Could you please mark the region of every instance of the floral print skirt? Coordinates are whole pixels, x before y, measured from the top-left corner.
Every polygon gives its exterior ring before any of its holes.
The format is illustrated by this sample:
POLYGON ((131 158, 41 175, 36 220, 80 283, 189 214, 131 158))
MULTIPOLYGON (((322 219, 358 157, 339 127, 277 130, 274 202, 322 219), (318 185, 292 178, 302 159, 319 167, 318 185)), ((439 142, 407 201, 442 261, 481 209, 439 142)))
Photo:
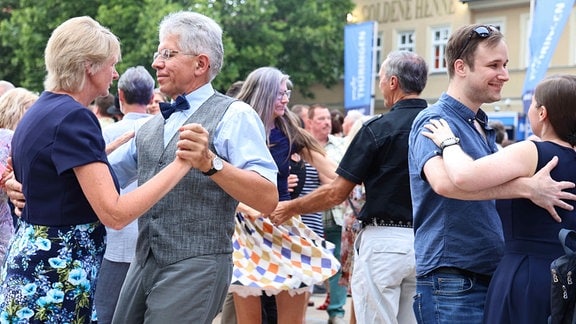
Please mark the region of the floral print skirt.
POLYGON ((21 221, 10 246, 5 262, 0 271, 0 323, 89 323, 95 321, 96 315, 93 300, 95 285, 105 247, 105 228, 100 222, 58 227, 27 224, 21 221))

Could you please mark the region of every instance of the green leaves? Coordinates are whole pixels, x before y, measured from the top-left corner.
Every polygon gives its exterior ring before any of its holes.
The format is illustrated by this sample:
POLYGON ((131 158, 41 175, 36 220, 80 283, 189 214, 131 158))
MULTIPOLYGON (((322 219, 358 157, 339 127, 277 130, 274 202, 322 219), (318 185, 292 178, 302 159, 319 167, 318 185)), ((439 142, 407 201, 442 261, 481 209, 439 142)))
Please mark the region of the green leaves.
POLYGON ((274 66, 289 74, 297 90, 310 97, 309 87, 314 84, 321 84, 328 87, 335 84, 343 73, 343 29, 346 22, 346 14, 354 8, 351 0, 231 0, 222 1, 208 0, 187 1, 155 0, 89 0, 83 1, 39 0, 4 0, 0 6, 0 78, 39 92, 43 90, 44 70, 43 56, 45 44, 52 30, 66 19, 76 16, 87 15, 93 17, 117 35, 122 43, 122 60, 117 67, 120 74, 129 66, 143 65, 154 75, 151 65, 152 53, 156 51, 158 43, 158 25, 163 16, 170 12, 182 10, 193 10, 203 13, 217 21, 223 27, 225 55, 223 71, 214 81, 215 88, 223 92, 235 81, 243 79, 253 70, 262 66, 274 66))

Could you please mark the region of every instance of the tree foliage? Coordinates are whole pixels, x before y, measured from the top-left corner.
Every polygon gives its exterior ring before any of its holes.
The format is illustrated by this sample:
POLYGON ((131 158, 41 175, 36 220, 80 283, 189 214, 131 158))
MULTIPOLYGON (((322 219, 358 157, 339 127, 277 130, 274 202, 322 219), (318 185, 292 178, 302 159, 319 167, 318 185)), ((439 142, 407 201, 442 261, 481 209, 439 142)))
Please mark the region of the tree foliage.
POLYGON ((120 38, 122 46, 122 60, 118 65, 119 74, 130 66, 143 65, 154 75, 151 65, 152 55, 158 48, 158 23, 167 13, 182 10, 190 10, 203 13, 217 21, 224 30, 225 61, 222 73, 212 82, 217 90, 224 91, 232 82, 245 78, 250 71, 261 66, 275 66, 291 75, 293 82, 304 95, 311 96, 309 87, 314 84, 322 84, 328 87, 337 83, 343 72, 343 29, 346 22, 346 14, 353 9, 352 0, 199 0, 195 1, 175 0, 88 0, 79 1, 65 0, 1 0, 0 10, 0 78, 35 91, 41 91, 45 73, 43 61, 44 48, 52 30, 68 18, 85 15, 93 17, 113 32, 120 38))

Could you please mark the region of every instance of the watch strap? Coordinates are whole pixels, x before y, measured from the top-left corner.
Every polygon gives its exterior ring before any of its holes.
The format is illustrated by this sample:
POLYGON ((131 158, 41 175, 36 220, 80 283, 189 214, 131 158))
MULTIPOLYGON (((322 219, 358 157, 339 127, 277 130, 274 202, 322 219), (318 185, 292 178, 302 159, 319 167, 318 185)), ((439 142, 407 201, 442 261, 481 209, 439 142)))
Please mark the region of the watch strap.
POLYGON ((444 140, 440 143, 440 149, 443 151, 445 148, 450 146, 459 144, 460 139, 457 137, 451 137, 444 140))
POLYGON ((217 156, 213 156, 215 157, 211 160, 211 167, 208 171, 204 172, 201 173, 206 176, 210 176, 222 169, 222 163, 221 159, 217 156))

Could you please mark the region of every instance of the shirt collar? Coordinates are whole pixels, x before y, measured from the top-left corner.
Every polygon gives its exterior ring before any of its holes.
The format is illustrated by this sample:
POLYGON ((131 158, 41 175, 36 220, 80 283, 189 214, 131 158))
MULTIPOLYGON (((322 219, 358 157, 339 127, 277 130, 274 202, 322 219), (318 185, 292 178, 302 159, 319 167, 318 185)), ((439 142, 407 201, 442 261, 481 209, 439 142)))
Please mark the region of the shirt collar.
POLYGON ((488 118, 485 112, 481 109, 475 114, 471 109, 463 104, 459 101, 447 94, 443 93, 439 100, 447 103, 446 108, 453 110, 456 114, 460 116, 466 120, 472 120, 476 119, 482 123, 486 123, 488 118))
POLYGON ((405 108, 425 108, 429 105, 428 104, 425 99, 416 98, 413 98, 409 99, 404 99, 400 100, 394 104, 390 110, 400 109, 405 108))
POLYGON ((146 117, 153 116, 150 114, 144 113, 130 112, 126 114, 125 114, 123 118, 123 119, 127 119, 134 120, 146 117))
POLYGON ((193 91, 185 96, 188 101, 190 105, 190 109, 179 112, 177 112, 185 115, 188 117, 192 115, 205 101, 213 95, 215 91, 210 83, 208 83, 193 91))

